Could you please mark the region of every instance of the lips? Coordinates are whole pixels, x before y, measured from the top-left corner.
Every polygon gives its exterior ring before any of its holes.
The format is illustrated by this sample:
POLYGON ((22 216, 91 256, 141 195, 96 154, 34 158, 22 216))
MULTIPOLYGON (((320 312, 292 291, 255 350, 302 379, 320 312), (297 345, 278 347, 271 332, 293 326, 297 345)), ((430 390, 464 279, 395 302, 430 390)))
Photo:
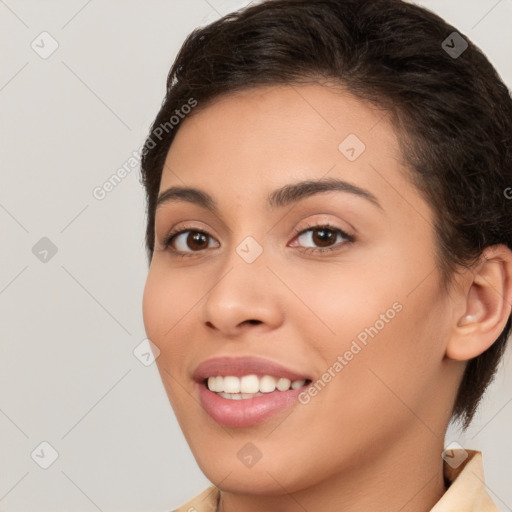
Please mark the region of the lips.
POLYGON ((311 381, 310 376, 277 363, 261 358, 247 357, 237 358, 219 357, 204 361, 193 371, 193 378, 199 398, 204 410, 216 422, 227 427, 247 427, 261 423, 284 409, 299 404, 297 397, 311 381), (212 382, 212 377, 235 377, 239 379, 249 375, 264 378, 272 376, 282 382, 286 379, 292 382, 300 382, 299 386, 280 391, 278 387, 273 391, 263 393, 259 392, 255 394, 215 392, 208 388, 208 378, 212 382))

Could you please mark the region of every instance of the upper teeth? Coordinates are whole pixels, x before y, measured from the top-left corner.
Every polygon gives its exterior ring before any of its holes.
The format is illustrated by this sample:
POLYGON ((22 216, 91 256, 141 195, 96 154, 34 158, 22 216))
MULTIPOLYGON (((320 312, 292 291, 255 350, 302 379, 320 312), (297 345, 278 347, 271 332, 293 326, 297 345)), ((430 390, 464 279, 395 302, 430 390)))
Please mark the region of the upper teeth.
POLYGON ((283 391, 300 388, 305 384, 305 380, 300 380, 292 381, 286 378, 276 378, 267 374, 259 378, 257 375, 246 375, 241 377, 231 376, 213 376, 208 378, 208 388, 212 391, 222 393, 268 393, 276 390, 283 391))

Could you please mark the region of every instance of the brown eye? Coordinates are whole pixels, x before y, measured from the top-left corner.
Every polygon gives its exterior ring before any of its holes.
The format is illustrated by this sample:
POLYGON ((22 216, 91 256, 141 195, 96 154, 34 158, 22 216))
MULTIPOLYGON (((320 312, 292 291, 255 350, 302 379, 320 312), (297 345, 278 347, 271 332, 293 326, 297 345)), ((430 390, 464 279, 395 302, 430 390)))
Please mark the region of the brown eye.
POLYGON ((314 244, 313 247, 306 247, 304 252, 319 252, 332 250, 336 250, 330 247, 339 239, 340 243, 335 245, 344 245, 347 243, 354 241, 354 237, 346 233, 342 230, 336 227, 328 225, 320 225, 318 226, 313 226, 300 232, 297 238, 301 245, 308 242, 314 244))
POLYGON ((314 243, 322 247, 328 246, 336 241, 337 235, 333 230, 322 228, 311 230, 313 234, 311 238, 314 243))
POLYGON ((166 248, 170 247, 178 252, 184 253, 201 251, 211 247, 208 243, 208 239, 212 239, 210 235, 204 231, 187 229, 189 230, 182 230, 171 235, 164 244, 166 248))

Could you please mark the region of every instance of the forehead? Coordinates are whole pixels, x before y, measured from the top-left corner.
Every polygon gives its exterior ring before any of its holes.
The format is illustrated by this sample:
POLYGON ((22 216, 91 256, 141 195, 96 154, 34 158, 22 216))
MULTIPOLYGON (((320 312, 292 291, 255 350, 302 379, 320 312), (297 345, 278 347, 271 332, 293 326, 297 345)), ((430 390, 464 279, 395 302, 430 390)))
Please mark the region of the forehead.
POLYGON ((409 196, 409 200, 419 200, 417 191, 405 177, 407 170, 403 164, 397 136, 386 112, 373 105, 358 99, 346 91, 317 84, 299 85, 286 84, 253 88, 221 96, 203 106, 199 104, 190 116, 182 121, 166 159, 160 187, 161 191, 173 185, 192 186, 210 191, 212 195, 245 201, 248 190, 265 200, 270 191, 293 181, 331 177, 345 180, 370 190, 390 204, 397 201, 397 195, 409 196))
POLYGON ((253 139, 252 146, 262 145, 277 147, 281 150, 291 147, 298 149, 302 141, 308 139, 317 144, 322 139, 332 147, 332 143, 343 140, 350 132, 362 139, 369 139, 371 133, 372 145, 383 144, 391 151, 396 148, 396 134, 388 119, 389 115, 382 109, 368 102, 364 102, 343 89, 317 84, 284 84, 255 87, 219 96, 203 105, 199 104, 181 124, 174 142, 178 145, 178 140, 187 137, 193 130, 196 144, 201 147, 208 142, 230 142, 234 145, 243 142, 246 146, 253 139))
POLYGON ((383 152, 395 158, 400 157, 395 132, 384 111, 366 102, 362 102, 346 91, 317 84, 301 85, 284 84, 257 87, 222 95, 204 105, 200 103, 181 123, 168 155, 168 163, 178 160, 188 164, 203 158, 222 157, 224 164, 231 159, 240 160, 250 155, 253 162, 262 168, 261 162, 267 160, 265 156, 270 152, 274 160, 280 156, 287 160, 308 152, 318 160, 322 153, 331 160, 340 156, 339 145, 351 134, 365 145, 365 157, 371 156, 377 150, 380 159, 383 152), (263 149, 266 153, 258 155, 263 149))

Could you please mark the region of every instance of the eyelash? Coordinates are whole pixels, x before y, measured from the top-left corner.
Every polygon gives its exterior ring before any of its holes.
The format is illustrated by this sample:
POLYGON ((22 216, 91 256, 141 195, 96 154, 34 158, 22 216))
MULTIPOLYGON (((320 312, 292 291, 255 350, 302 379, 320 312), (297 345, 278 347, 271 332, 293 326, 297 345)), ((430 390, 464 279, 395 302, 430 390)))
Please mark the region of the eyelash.
MULTIPOLYGON (((173 239, 184 233, 189 232, 199 233, 212 238, 210 234, 204 230, 198 229, 193 226, 183 226, 181 229, 173 231, 166 237, 163 243, 164 250, 169 250, 173 256, 182 258, 191 257, 198 255, 205 250, 186 252, 178 251, 172 247, 173 239)), ((329 223, 315 224, 311 225, 307 224, 305 229, 294 229, 293 236, 294 240, 298 236, 310 231, 324 229, 335 232, 336 234, 340 234, 346 240, 340 244, 344 247, 351 244, 357 239, 354 236, 349 234, 337 227, 329 223)), ((334 246, 329 248, 302 248, 301 251, 307 254, 318 253, 327 253, 340 250, 339 243, 334 246)))

